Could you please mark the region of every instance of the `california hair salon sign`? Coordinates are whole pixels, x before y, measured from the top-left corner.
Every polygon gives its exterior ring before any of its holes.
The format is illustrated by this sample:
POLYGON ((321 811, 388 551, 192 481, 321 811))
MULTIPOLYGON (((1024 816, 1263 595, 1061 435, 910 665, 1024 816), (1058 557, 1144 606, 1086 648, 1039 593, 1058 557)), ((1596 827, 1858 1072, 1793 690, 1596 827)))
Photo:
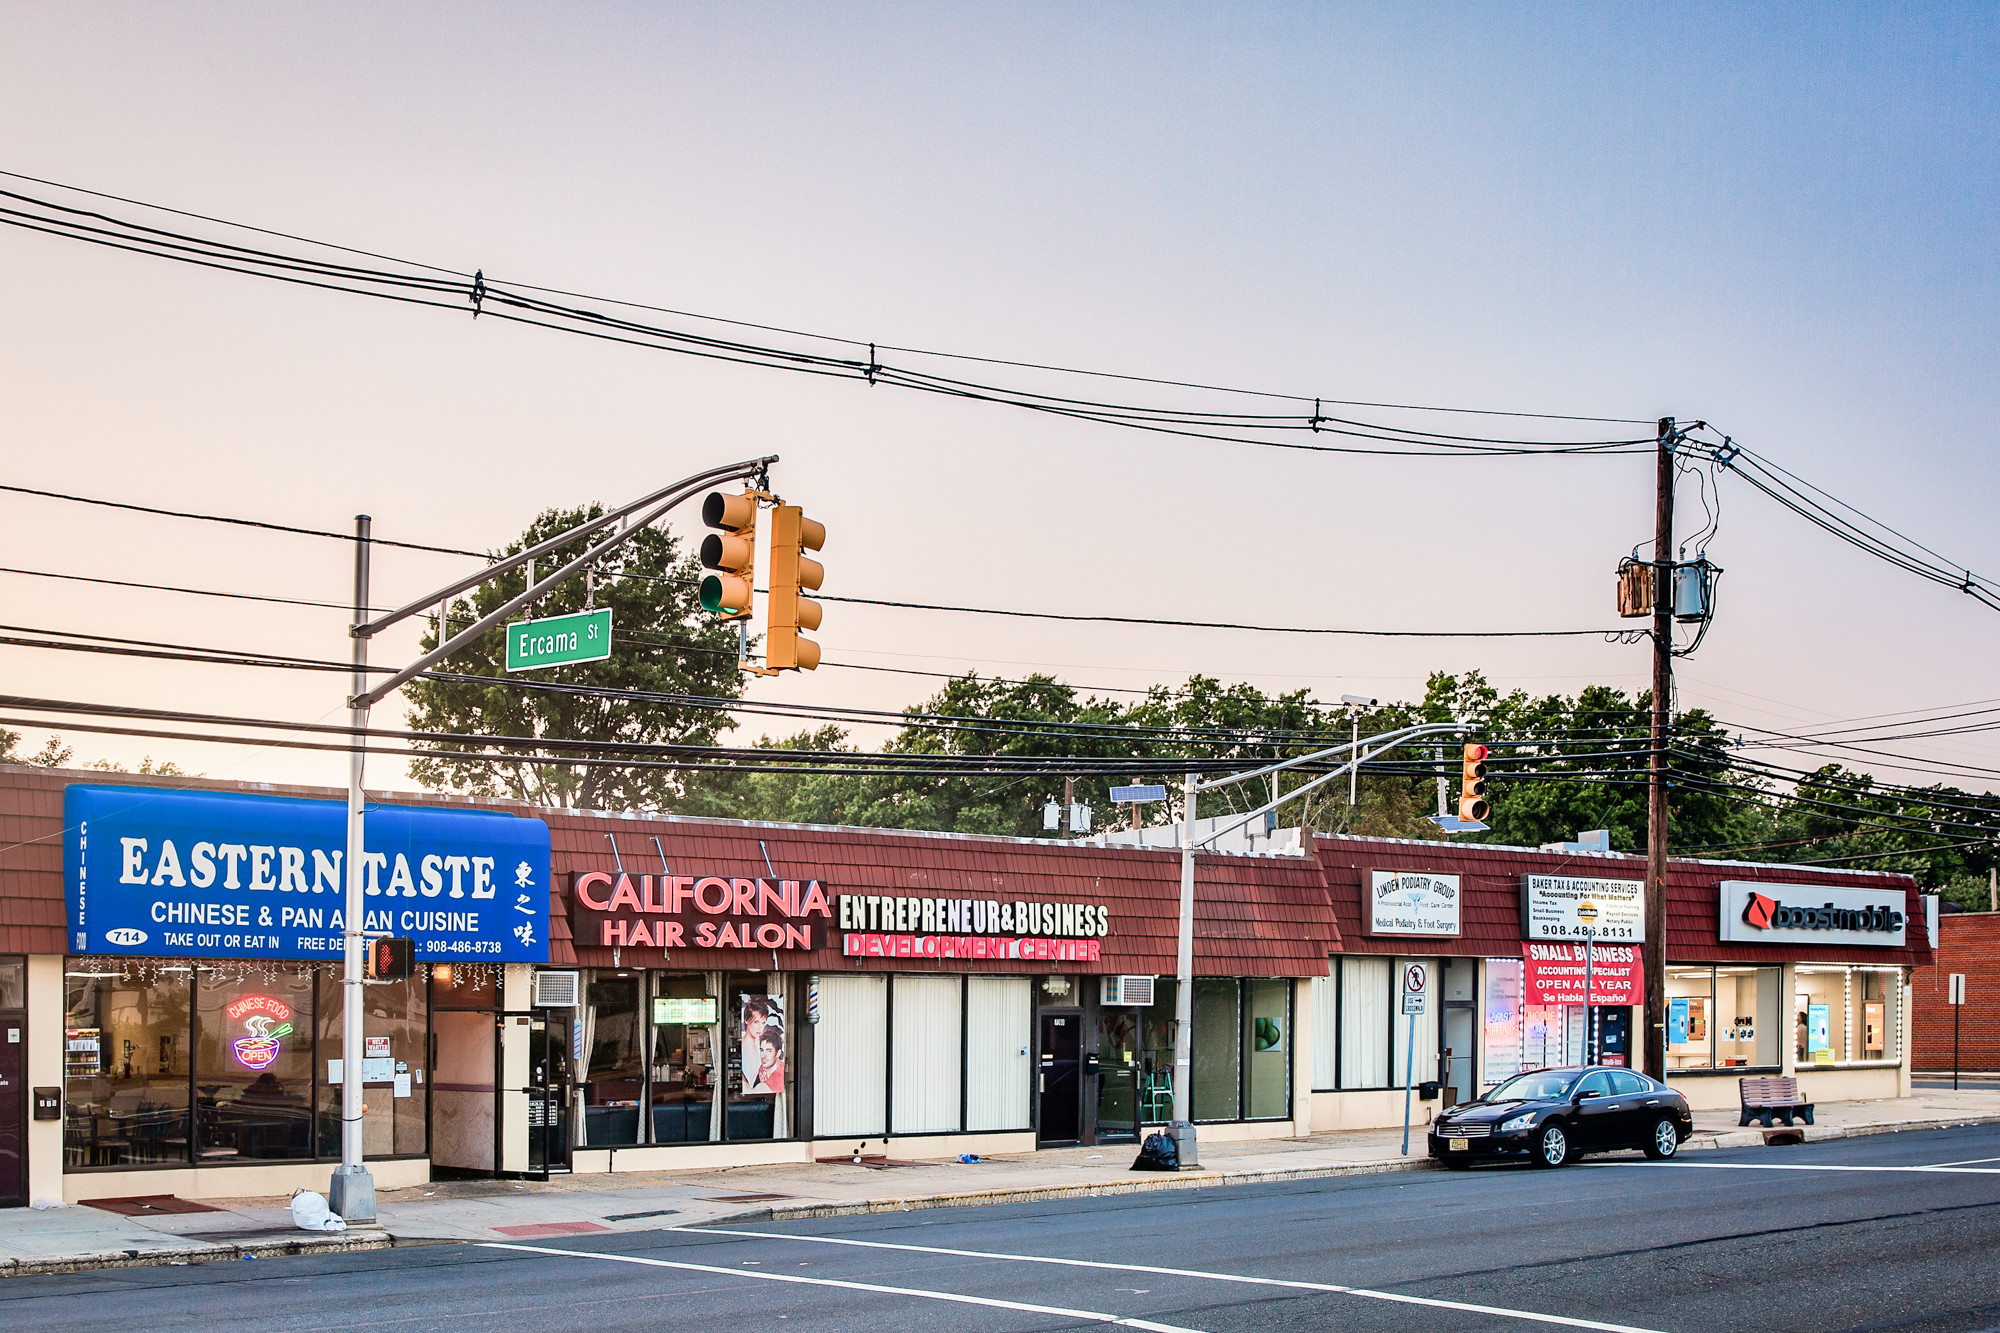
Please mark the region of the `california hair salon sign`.
POLYGON ((575 875, 571 888, 571 929, 577 945, 605 948, 741 948, 767 950, 809 950, 815 947, 812 921, 832 915, 828 896, 817 881, 751 879, 735 877, 687 875, 640 875, 593 871, 575 875))
POLYGON ((1905 943, 1905 893, 1899 889, 1871 890, 1743 881, 1723 881, 1719 887, 1719 932, 1721 940, 1742 943, 1838 944, 1898 948, 1905 943))
POLYGON ((1365 934, 1377 935, 1456 936, 1460 933, 1460 877, 1426 872, 1373 870, 1369 872, 1368 899, 1363 911, 1365 934))

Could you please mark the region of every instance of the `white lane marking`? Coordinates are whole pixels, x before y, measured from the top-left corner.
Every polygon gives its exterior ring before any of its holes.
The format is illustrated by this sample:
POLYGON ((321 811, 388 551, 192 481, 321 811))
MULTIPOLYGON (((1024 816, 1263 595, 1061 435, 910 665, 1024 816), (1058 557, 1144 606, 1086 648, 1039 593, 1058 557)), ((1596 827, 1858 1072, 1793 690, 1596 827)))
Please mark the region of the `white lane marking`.
POLYGON ((1201 1333, 1185 1327, 1106 1313, 941 1291, 781 1273, 748 1272, 743 1269, 602 1252, 581 1251, 510 1243, 480 1242, 484 1248, 684 1270, 740 1278, 836 1288, 905 1297, 911 1297, 1059 1317, 1144 1330, 1150 1333, 1201 1333))
POLYGON ((781 1240, 1114 1271, 1162 1275, 1241 1284, 1350 1295, 1373 1300, 1474 1313, 1575 1328, 1601 1330, 1607 1333, 1657 1333, 1639 1327, 1516 1309, 1417 1296, 1335 1284, 1258 1277, 1209 1271, 1032 1255, 771 1232, 740 1231, 709 1227, 674 1227, 665 1229, 693 1235, 718 1235, 765 1240, 781 1240))
POLYGON ((1936 1169, 1944 1167, 1953 1167, 1977 1165, 1983 1163, 2000 1162, 2000 1157, 1987 1157, 1989 1158, 1973 1159, 1937 1164, 1928 1169, 1936 1169))
POLYGON ((1601 1162, 1584 1164, 1593 1168, 1637 1167, 1648 1169, 1696 1169, 1878 1173, 1944 1174, 1975 1174, 2000 1175, 2000 1168, 1963 1166, 1950 1164, 1906 1166, 1726 1162, 1670 1162, 1601 1162))

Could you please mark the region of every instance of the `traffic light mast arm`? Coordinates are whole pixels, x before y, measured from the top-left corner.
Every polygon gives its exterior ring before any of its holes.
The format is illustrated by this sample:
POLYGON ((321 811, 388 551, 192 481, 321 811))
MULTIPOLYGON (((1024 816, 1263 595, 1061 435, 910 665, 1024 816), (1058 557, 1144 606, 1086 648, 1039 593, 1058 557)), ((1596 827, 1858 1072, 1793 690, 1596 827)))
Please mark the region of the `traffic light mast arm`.
POLYGON ((479 573, 440 588, 376 620, 357 624, 351 632, 357 638, 367 638, 411 615, 430 610, 449 597, 495 579, 544 552, 592 534, 626 516, 644 510, 643 517, 579 555, 475 623, 368 690, 351 697, 350 707, 368 708, 429 667, 474 642, 523 607, 591 565, 698 492, 720 480, 763 475, 776 455, 715 468, 685 479, 498 562, 479 573))
POLYGON ((1426 724, 1371 736, 1243 773, 1191 784, 1194 792, 1207 791, 1276 774, 1281 771, 1340 754, 1348 754, 1347 761, 1334 769, 1270 801, 1201 840, 1206 845, 1322 785, 1348 773, 1383 752, 1424 736, 1446 733, 1462 733, 1470 729, 1470 722, 1456 722, 1426 724))

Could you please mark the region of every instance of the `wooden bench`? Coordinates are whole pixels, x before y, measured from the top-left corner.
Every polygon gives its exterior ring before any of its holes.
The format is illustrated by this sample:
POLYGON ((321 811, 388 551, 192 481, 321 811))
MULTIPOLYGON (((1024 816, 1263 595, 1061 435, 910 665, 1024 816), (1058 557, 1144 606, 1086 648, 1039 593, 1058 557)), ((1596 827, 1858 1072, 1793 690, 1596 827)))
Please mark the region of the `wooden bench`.
POLYGON ((1744 1077, 1739 1080, 1741 1111, 1739 1126, 1749 1126, 1755 1119, 1765 1128, 1772 1128, 1774 1113, 1787 1126, 1793 1126, 1795 1115, 1809 1125, 1814 1124, 1814 1104, 1800 1100, 1797 1082, 1794 1077, 1744 1077))

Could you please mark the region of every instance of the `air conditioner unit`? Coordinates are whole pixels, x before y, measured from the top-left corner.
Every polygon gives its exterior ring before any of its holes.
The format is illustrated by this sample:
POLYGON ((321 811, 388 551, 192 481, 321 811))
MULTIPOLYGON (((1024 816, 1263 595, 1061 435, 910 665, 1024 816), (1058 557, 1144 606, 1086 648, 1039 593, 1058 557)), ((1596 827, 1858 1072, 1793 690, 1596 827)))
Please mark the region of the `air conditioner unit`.
POLYGON ((532 975, 532 1007, 563 1008, 575 1008, 579 1005, 580 975, 577 971, 537 971, 532 975))
POLYGON ((1149 1006, 1154 1003, 1155 989, 1155 977, 1148 975, 1122 975, 1103 977, 1101 1003, 1114 1006, 1149 1006))

